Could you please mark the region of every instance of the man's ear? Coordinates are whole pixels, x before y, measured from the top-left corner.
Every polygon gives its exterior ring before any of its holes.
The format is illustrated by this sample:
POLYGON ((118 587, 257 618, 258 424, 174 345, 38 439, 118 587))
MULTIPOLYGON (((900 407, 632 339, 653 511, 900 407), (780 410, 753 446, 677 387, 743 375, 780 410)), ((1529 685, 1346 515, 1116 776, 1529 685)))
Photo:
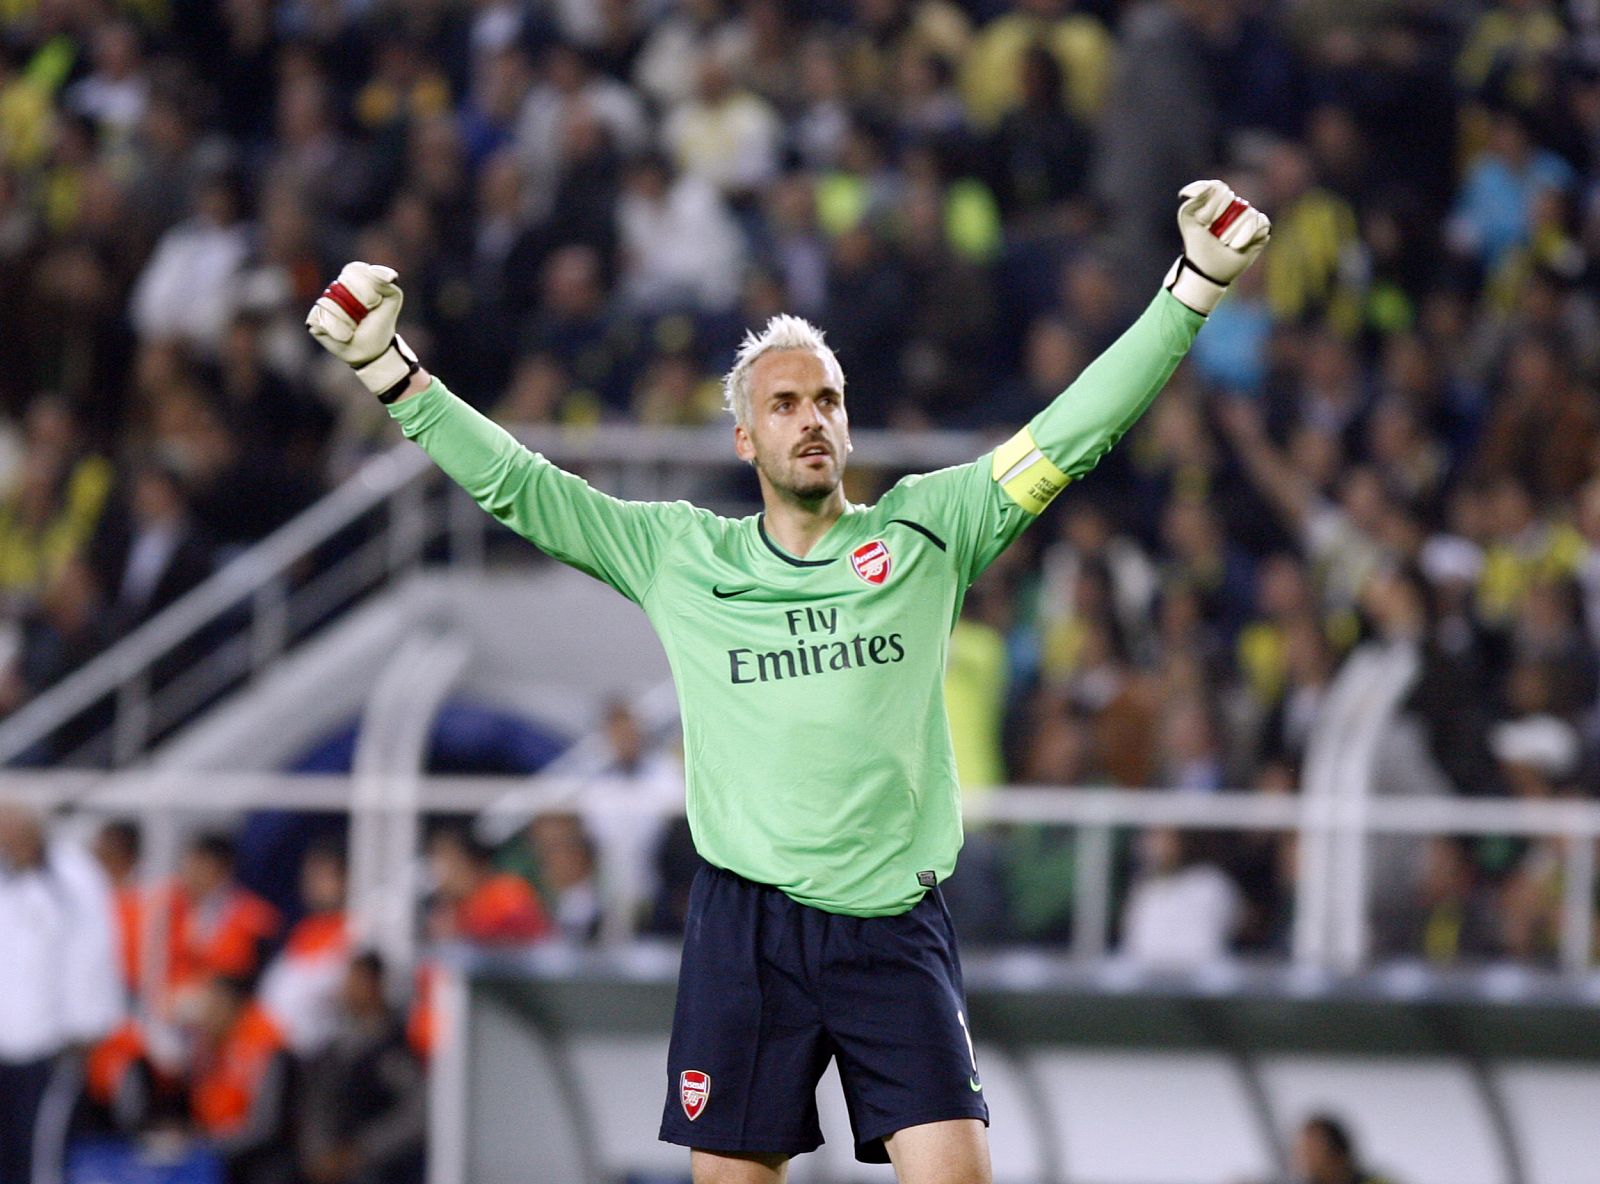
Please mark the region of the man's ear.
POLYGON ((736 423, 733 428, 734 448, 737 457, 747 463, 753 463, 755 456, 755 450, 753 442, 744 425, 736 423))

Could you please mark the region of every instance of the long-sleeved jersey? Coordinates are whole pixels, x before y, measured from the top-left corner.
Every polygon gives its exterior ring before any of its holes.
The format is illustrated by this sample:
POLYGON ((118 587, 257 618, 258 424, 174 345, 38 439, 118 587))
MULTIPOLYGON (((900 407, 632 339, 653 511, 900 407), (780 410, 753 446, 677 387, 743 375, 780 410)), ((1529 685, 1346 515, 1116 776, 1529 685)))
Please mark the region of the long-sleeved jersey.
POLYGON ((942 688, 948 639, 968 587, 1072 479, 1085 475, 1142 414, 1186 352, 1204 319, 1162 291, 1132 326, 1064 392, 1009 441, 971 463, 901 480, 873 506, 851 505, 803 559, 786 552, 768 535, 761 515, 732 520, 682 502, 631 502, 611 498, 527 449, 438 383, 390 408, 406 435, 421 445, 485 510, 551 555, 610 584, 643 608, 663 643, 678 691, 684 740, 688 817, 697 848, 708 861, 823 910, 863 917, 903 913, 953 870, 962 839, 958 785, 942 688))

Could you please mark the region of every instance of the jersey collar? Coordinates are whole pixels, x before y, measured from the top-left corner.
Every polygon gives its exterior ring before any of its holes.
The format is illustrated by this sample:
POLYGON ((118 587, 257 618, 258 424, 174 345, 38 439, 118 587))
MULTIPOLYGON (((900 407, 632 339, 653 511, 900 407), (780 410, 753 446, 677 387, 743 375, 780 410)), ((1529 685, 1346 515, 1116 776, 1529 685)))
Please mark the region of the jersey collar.
MULTIPOLYGON (((808 560, 794 557, 778 546, 770 537, 765 529, 764 512, 757 515, 758 532, 761 540, 772 553, 785 562, 796 567, 807 568, 827 566, 838 559, 808 560)), ((837 528, 838 522, 834 522, 833 526, 837 528)), ((828 534, 832 533, 831 527, 828 534)))

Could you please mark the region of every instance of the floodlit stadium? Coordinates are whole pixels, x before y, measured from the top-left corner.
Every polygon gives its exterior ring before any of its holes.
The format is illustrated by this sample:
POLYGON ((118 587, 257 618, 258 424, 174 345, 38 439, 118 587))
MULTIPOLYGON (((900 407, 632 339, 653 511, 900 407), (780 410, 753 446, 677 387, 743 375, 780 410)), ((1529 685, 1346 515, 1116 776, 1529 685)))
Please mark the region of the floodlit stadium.
POLYGON ((0 0, 0 1184, 1600 1184, 1600 7, 1541 0, 0 0))

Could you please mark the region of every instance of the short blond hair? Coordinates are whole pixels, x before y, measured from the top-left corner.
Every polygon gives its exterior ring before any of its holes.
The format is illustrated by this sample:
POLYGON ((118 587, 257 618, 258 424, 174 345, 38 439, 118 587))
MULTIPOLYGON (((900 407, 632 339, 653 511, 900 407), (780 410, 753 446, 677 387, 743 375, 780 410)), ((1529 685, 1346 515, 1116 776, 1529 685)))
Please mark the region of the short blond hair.
POLYGON ((784 350, 805 350, 815 354, 842 394, 844 386, 844 377, 838 360, 826 343, 824 332, 803 318, 789 314, 779 314, 770 318, 760 333, 750 330, 738 348, 734 364, 723 380, 725 406, 740 426, 747 426, 750 418, 750 372, 755 362, 768 352, 784 350))

